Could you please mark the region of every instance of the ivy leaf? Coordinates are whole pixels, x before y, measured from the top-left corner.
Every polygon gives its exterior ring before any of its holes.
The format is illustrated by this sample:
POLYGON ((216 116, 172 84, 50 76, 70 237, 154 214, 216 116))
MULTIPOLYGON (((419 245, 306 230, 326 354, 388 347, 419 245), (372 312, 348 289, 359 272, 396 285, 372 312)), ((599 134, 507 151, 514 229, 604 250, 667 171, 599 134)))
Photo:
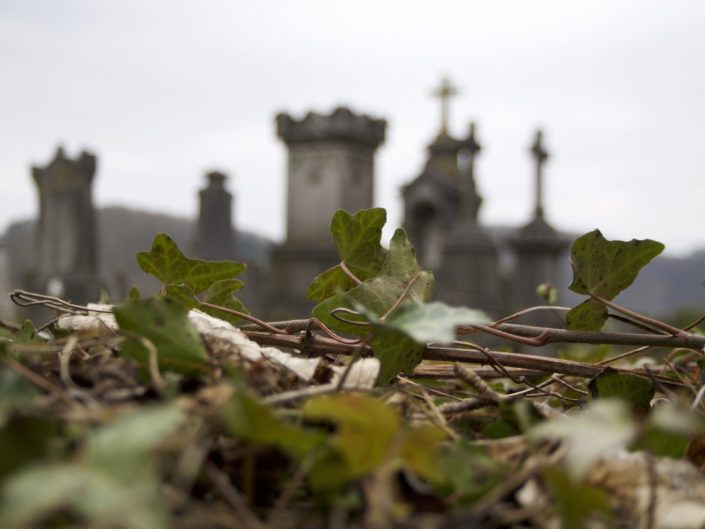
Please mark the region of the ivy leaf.
POLYGON ((380 369, 377 381, 379 385, 387 385, 400 373, 411 373, 418 364, 422 361, 425 345, 419 344, 399 331, 381 328, 376 330, 373 338, 370 342, 374 355, 380 362, 380 369))
POLYGON ((106 472, 115 478, 130 482, 131 478, 140 474, 142 467, 149 464, 147 454, 164 443, 185 421, 185 413, 173 406, 156 406, 125 414, 99 430, 89 438, 84 451, 84 458, 89 464, 106 472))
MULTIPOLYGON (((387 253, 381 245, 382 228, 386 222, 386 211, 382 208, 374 208, 366 210, 362 210, 352 215, 342 210, 338 210, 332 218, 331 227, 332 235, 338 249, 341 260, 352 274, 361 281, 372 278, 379 273, 387 253)), ((339 264, 319 274, 308 288, 308 299, 322 301, 338 293, 347 291, 354 287, 354 282, 342 269, 339 264)))
POLYGON ((421 425, 421 426, 407 430, 404 435, 400 451, 400 456, 411 470, 420 477, 439 483, 445 478, 438 464, 438 456, 442 441, 446 439, 447 435, 444 431, 435 426, 429 425, 421 425))
POLYGON ((4 484, 0 501, 0 524, 4 527, 46 527, 47 516, 59 512, 67 512, 79 517, 89 527, 114 527, 119 518, 119 527, 126 529, 165 529, 167 525, 167 513, 155 475, 143 475, 129 483, 118 481, 113 476, 88 465, 70 464, 50 464, 46 465, 34 465, 9 477, 4 484))
POLYGON ((311 399, 303 406, 304 420, 318 422, 322 421, 331 422, 337 427, 333 442, 336 451, 342 456, 348 478, 355 478, 366 474, 377 468, 384 460, 388 453, 390 445, 400 428, 400 417, 394 409, 375 398, 362 394, 346 393, 333 396, 324 396, 311 399))
MULTIPOLYGON (((356 306, 362 306, 374 314, 384 314, 395 305, 400 296, 405 295, 400 305, 414 302, 421 303, 427 301, 431 296, 434 284, 433 274, 420 269, 415 257, 415 252, 402 229, 398 229, 391 240, 389 252, 378 275, 366 281, 347 292, 332 297, 317 305, 312 311, 313 315, 335 330, 360 335, 367 333, 367 329, 361 326, 342 322, 331 315, 332 310, 340 307, 354 310, 356 306)), ((351 319, 366 324, 366 318, 361 315, 351 319)))
POLYGON ((578 481, 584 477, 592 464, 598 458, 607 450, 627 445, 636 435, 636 425, 628 407, 624 401, 616 399, 600 399, 593 402, 581 412, 540 423, 528 432, 530 437, 536 439, 550 438, 564 440, 567 444, 567 451, 565 457, 566 471, 573 480, 578 481))
POLYGON ((198 294, 209 288, 213 283, 225 279, 230 279, 246 270, 246 264, 230 261, 206 261, 198 259, 190 259, 184 256, 176 244, 168 235, 161 233, 154 238, 150 252, 138 252, 137 257, 138 264, 143 271, 156 277, 165 284, 185 284, 198 294))
POLYGON ((651 380, 628 373, 621 373, 611 368, 607 368, 591 380, 589 385, 593 398, 618 398, 626 401, 637 414, 644 416, 647 414, 650 408, 650 404, 655 392, 655 386, 651 380))
MULTIPOLYGON (((364 315, 345 316, 363 325, 342 322, 331 315, 336 308, 354 309, 363 305, 370 313, 384 315, 396 305, 401 306, 411 303, 422 303, 428 301, 432 294, 434 283, 433 273, 426 271, 422 271, 416 259, 414 250, 402 229, 398 229, 390 241, 390 248, 378 275, 344 293, 333 296, 318 304, 313 310, 313 315, 335 331, 363 335, 369 333, 369 323, 364 315)), ((379 382, 384 385, 399 372, 408 372, 420 362, 423 347, 398 331, 378 329, 375 337, 370 343, 375 355, 381 362, 379 382)))
MULTIPOLYGON (((210 371, 205 350, 199 335, 187 318, 188 310, 168 298, 157 297, 128 302, 113 309, 117 322, 121 329, 145 337, 153 343, 158 352, 158 361, 160 369, 176 371, 182 373, 204 374, 210 371)), ((143 345, 133 340, 124 345, 122 351, 125 356, 134 358, 144 366, 148 363, 149 353, 143 345)))
POLYGON ((20 329, 16 333, 14 337, 13 342, 17 344, 24 344, 41 343, 44 341, 36 335, 36 330, 33 324, 30 320, 25 320, 20 329))
MULTIPOLYGON (((209 287, 203 296, 203 302, 248 314, 249 312, 238 298, 234 296, 234 292, 238 291, 244 286, 243 282, 237 279, 226 279, 218 281, 209 287)), ((179 304, 189 309, 198 309, 210 315, 234 324, 242 323, 242 318, 232 314, 210 307, 202 306, 199 299, 188 285, 184 284, 168 284, 165 291, 167 297, 171 298, 179 304)))
POLYGON ((491 321, 489 317, 481 311, 462 307, 451 307, 442 302, 434 302, 421 304, 416 303, 400 307, 392 312, 382 324, 375 321, 375 325, 384 325, 400 331, 419 344, 425 344, 432 342, 443 344, 450 344, 456 337, 455 328, 460 325, 481 325, 491 321))
MULTIPOLYGON (((569 288, 576 293, 588 295, 596 295, 611 300, 623 290, 633 283, 641 269, 664 250, 664 245, 653 240, 609 241, 604 238, 599 230, 595 230, 578 238, 574 243, 571 250, 571 260, 574 277, 569 288)), ((600 331, 607 318, 607 309, 597 301, 590 299, 574 308, 566 315, 567 329, 600 331)))
POLYGON ((223 417, 230 433, 244 440, 259 444, 270 446, 275 446, 301 459, 323 442, 324 436, 309 432, 295 426, 282 422, 274 416, 269 408, 248 394, 242 391, 237 391, 223 410, 223 417))

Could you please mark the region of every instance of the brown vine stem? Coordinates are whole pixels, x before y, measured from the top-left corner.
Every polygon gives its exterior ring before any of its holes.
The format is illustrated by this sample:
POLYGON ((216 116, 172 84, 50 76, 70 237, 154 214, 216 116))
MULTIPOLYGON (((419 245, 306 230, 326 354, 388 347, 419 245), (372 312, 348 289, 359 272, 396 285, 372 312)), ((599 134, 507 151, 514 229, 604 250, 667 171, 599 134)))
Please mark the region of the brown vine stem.
MULTIPOLYGON (((705 345, 705 336, 698 335, 681 331, 679 335, 662 335, 639 333, 611 332, 579 331, 504 323, 499 325, 498 329, 513 335, 536 338, 542 335, 545 343, 574 343, 603 344, 639 346, 676 347, 701 350, 705 345)), ((458 329, 460 335, 466 328, 462 327, 458 329)))
POLYGON ((411 289, 418 278, 421 275, 422 271, 419 271, 411 278, 403 291, 400 295, 392 305, 379 319, 380 322, 384 322, 391 312, 399 306, 403 300, 408 294, 411 289))
POLYGON ((590 294, 591 298, 616 311, 626 315, 636 320, 666 332, 674 336, 681 336, 686 333, 682 330, 659 320, 654 319, 644 315, 621 306, 611 301, 596 294, 590 294))
POLYGON ((197 300, 199 305, 199 306, 208 308, 236 316, 243 319, 251 322, 262 328, 276 334, 285 334, 287 333, 283 330, 273 326, 268 323, 246 313, 203 301, 197 300))
MULTIPOLYGON (((531 373, 538 372, 549 375, 554 373, 582 377, 593 377, 601 373, 606 367, 588 363, 516 353, 509 353, 493 351, 482 351, 467 349, 428 346, 423 353, 423 359, 429 360, 480 364, 485 365, 492 361, 500 364, 505 368, 518 368, 527 370, 531 373)), ((252 340, 263 345, 279 346, 300 349, 302 340, 301 336, 274 334, 255 331, 247 331, 246 335, 252 340)), ((307 352, 320 355, 329 354, 353 354, 356 348, 325 337, 315 336, 312 342, 307 345, 307 352)), ((624 368, 617 368, 618 371, 653 378, 664 385, 682 387, 681 381, 659 376, 654 376, 641 368, 628 369, 624 368)), ((371 348, 365 347, 362 351, 362 356, 371 354, 371 348)), ((454 368, 449 365, 449 374, 454 368)), ((442 366, 436 366, 439 371, 442 366)))
POLYGON ((358 277, 354 275, 350 269, 347 266, 344 261, 341 261, 339 266, 344 273, 356 286, 362 284, 362 282, 358 277))

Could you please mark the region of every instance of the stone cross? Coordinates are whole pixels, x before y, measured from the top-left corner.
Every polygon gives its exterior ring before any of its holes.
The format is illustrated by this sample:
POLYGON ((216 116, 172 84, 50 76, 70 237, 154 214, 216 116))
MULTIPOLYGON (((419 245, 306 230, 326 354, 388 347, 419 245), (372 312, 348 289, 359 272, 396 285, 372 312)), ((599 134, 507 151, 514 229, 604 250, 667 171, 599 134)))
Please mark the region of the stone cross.
POLYGON ((458 90, 450 83, 449 79, 444 77, 438 90, 434 91, 432 95, 439 98, 441 102, 441 123, 439 135, 448 135, 449 108, 449 102, 450 98, 458 94, 458 90))
POLYGON ((535 174, 535 204, 534 217, 542 219, 544 215, 543 198, 543 166, 549 156, 543 145, 543 133, 541 129, 537 129, 534 142, 531 148, 531 152, 534 156, 536 165, 535 174))

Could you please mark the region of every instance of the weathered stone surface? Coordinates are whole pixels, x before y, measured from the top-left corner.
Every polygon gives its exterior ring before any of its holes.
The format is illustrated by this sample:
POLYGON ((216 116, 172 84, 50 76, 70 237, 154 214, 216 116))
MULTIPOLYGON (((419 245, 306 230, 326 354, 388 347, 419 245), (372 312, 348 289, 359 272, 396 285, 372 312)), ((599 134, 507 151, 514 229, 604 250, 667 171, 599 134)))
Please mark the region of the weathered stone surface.
POLYGON ((62 296, 75 302, 82 303, 97 300, 99 295, 98 259, 95 212, 92 200, 92 185, 96 167, 96 157, 84 150, 77 159, 68 159, 62 148, 58 148, 54 157, 45 167, 32 167, 32 175, 38 189, 40 206, 39 223, 37 233, 37 251, 34 271, 35 287, 41 291, 62 296))
POLYGON ((208 185, 199 192, 200 203, 196 234, 196 238, 193 245, 194 249, 194 256, 206 260, 235 260, 237 256, 235 233, 233 228, 232 213, 233 196, 225 188, 224 184, 227 178, 225 174, 215 171, 206 174, 208 185))
POLYGON ((374 200, 374 152, 384 140, 386 125, 384 120, 354 113, 346 108, 337 108, 329 115, 310 112, 299 121, 286 114, 277 115, 277 133, 288 147, 287 182, 287 237, 285 243, 273 252, 272 293, 277 297, 271 308, 281 315, 306 314, 313 305, 306 300, 307 287, 319 272, 339 262, 330 231, 330 221, 338 208, 351 212, 372 207, 374 200))

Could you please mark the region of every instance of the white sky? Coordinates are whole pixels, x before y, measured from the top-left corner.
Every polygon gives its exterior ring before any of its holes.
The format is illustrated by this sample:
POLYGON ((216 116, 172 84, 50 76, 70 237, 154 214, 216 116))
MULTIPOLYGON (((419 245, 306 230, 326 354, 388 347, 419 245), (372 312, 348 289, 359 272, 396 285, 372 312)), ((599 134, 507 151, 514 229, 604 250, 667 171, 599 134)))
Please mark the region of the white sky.
POLYGON ((236 224, 278 239, 284 234, 285 151, 274 132, 274 114, 283 110, 300 117, 310 109, 327 112, 339 104, 389 120, 387 140, 377 156, 377 205, 387 207, 392 225, 402 221, 398 187, 418 175, 425 159, 425 148, 437 131, 439 107, 429 95, 445 74, 463 91, 451 104, 451 128, 456 135, 465 134, 469 120, 476 120, 483 149, 477 165, 478 187, 485 200, 481 215, 485 223, 518 225, 530 215, 532 163, 528 150, 536 126, 544 127, 547 146, 552 155, 546 168, 548 220, 563 230, 586 231, 599 226, 608 238, 653 238, 664 242, 672 254, 705 245, 702 215, 705 186, 705 2, 697 0, 503 0, 413 1, 165 0, 77 1, 0 0, 0 232, 9 221, 35 215, 37 200, 29 172, 30 164, 46 164, 60 141, 72 157, 85 147, 100 156, 95 193, 99 205, 122 204, 193 217, 197 209, 196 194, 206 170, 217 168, 231 174, 230 189, 236 193, 236 224))

